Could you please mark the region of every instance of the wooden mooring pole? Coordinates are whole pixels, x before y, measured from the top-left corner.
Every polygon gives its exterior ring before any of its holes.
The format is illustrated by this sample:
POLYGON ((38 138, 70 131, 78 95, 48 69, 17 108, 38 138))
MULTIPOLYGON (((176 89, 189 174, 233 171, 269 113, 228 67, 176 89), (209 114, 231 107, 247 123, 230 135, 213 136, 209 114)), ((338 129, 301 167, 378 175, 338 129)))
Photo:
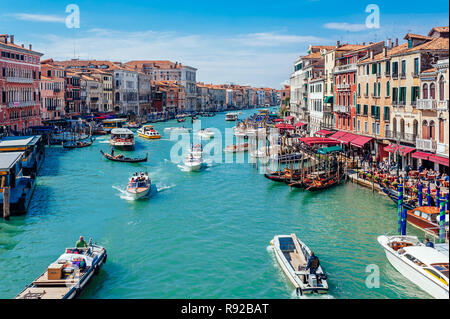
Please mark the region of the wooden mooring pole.
POLYGON ((10 218, 10 188, 8 187, 4 187, 3 192, 3 217, 5 220, 9 220, 10 218))

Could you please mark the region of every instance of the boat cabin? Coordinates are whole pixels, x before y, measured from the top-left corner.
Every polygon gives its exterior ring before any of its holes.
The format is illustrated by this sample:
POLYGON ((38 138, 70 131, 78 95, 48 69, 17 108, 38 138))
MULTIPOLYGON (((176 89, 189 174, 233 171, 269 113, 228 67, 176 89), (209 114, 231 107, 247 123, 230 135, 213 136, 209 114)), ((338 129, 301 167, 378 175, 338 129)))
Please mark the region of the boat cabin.
POLYGON ((34 178, 37 174, 44 160, 45 156, 45 151, 44 142, 42 136, 37 135, 35 136, 15 136, 5 137, 0 140, 0 153, 11 152, 24 152, 24 156, 22 160, 23 176, 31 176, 34 178))
POLYGON ((127 122, 127 119, 105 119, 107 120, 103 120, 103 126, 104 130, 109 131, 116 128, 121 128, 125 126, 127 122))

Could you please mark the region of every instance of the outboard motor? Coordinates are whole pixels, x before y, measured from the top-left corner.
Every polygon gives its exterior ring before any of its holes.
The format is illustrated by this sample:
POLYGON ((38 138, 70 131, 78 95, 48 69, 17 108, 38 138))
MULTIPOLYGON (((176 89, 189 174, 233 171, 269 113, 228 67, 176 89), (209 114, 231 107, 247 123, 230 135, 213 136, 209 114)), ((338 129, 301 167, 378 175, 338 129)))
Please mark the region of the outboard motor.
POLYGON ((311 287, 317 287, 317 276, 314 274, 310 274, 309 277, 309 283, 311 287))

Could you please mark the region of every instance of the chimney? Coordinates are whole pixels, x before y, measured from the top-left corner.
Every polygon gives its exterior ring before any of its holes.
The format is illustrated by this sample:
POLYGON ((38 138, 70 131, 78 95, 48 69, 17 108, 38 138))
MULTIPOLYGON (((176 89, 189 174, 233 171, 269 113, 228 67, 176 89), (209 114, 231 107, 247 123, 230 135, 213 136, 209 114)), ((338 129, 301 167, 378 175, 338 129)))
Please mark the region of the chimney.
POLYGON ((336 43, 336 45, 339 49, 340 45, 340 43, 339 39, 336 43))
POLYGON ((395 43, 395 47, 399 46, 398 45, 398 38, 396 38, 395 43))
POLYGON ((383 56, 386 57, 387 57, 387 47, 383 47, 383 56))
POLYGON ((392 43, 391 38, 388 38, 387 41, 387 48, 391 48, 392 43))
POLYGON ((365 42, 363 42, 362 44, 364 47, 365 43, 365 42))
POLYGON ((370 50, 370 59, 373 59, 373 50, 370 50))
POLYGON ((10 35, 10 41, 13 45, 14 43, 14 35, 10 35))
POLYGON ((8 35, 6 34, 0 34, 0 42, 1 42, 6 44, 7 43, 8 35))
POLYGON ((21 47, 24 48, 24 44, 22 44, 21 47))

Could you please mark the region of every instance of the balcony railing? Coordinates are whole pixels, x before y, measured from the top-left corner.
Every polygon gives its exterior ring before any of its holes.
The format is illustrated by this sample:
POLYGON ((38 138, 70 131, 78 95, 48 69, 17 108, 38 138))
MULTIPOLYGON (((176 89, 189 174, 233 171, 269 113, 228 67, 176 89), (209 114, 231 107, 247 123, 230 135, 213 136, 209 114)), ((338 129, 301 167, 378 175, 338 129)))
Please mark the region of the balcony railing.
POLYGON ((437 109, 439 110, 448 111, 449 109, 449 100, 444 100, 442 101, 437 101, 437 109))
POLYGON ((346 83, 341 83, 343 84, 336 84, 336 88, 339 89, 348 89, 350 88, 350 84, 346 83))
POLYGON ((392 139, 395 140, 399 139, 398 140, 411 143, 415 143, 417 136, 410 133, 400 132, 393 131, 389 130, 387 130, 385 136, 386 134, 386 138, 392 139))
POLYGON ((394 106, 400 107, 404 107, 406 104, 406 102, 404 101, 393 101, 392 104, 394 106))
POLYGON ((33 101, 18 101, 16 102, 8 102, 7 105, 9 107, 24 107, 33 106, 37 104, 37 102, 33 101))
POLYGON ((350 113, 350 106, 335 105, 333 106, 333 110, 334 112, 345 113, 350 113))
POLYGON ((441 155, 449 156, 447 155, 449 154, 448 151, 449 145, 444 143, 437 142, 436 150, 436 154, 441 155))
POLYGON ((357 67, 355 63, 351 63, 353 64, 349 64, 338 66, 335 67, 334 72, 335 73, 349 72, 356 71, 357 67))
POLYGON ((435 110, 437 107, 437 101, 433 99, 418 99, 417 102, 417 107, 415 107, 419 110, 435 110))
POLYGON ((420 150, 435 152, 437 147, 437 145, 436 141, 427 139, 423 139, 417 138, 416 141, 416 148, 420 150))
POLYGON ((30 78, 18 77, 6 77, 6 81, 10 83, 26 83, 28 84, 33 83, 34 79, 30 78))

